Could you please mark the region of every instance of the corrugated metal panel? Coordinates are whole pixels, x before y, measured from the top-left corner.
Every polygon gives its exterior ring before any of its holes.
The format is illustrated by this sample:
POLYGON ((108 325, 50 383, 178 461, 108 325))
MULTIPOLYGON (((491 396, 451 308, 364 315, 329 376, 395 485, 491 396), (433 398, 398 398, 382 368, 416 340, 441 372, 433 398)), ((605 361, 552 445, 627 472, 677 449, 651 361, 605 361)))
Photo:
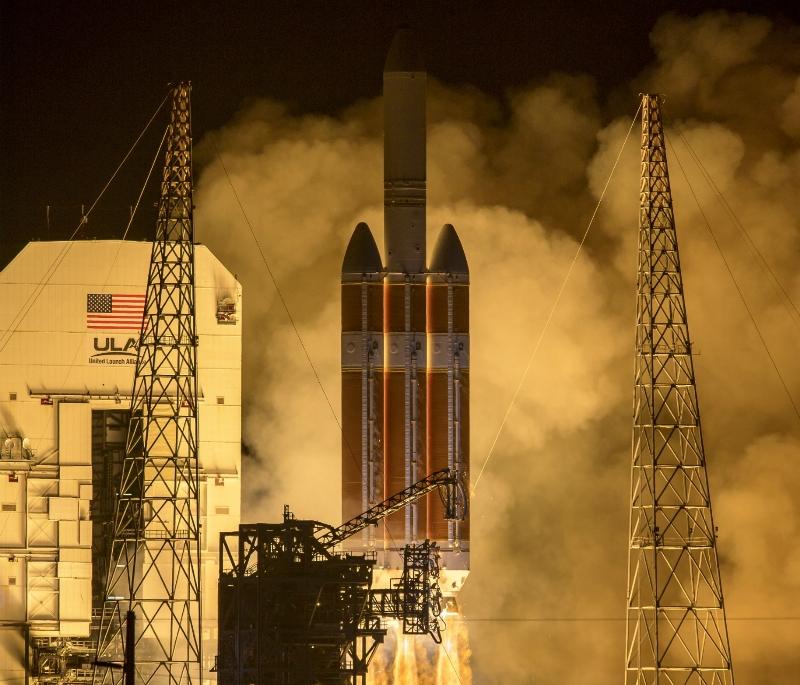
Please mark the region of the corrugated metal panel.
POLYGON ((61 466, 60 471, 61 479, 71 479, 87 483, 91 483, 92 477, 92 470, 90 465, 86 466, 61 466))
POLYGON ((75 561, 59 561, 57 566, 59 579, 70 578, 91 579, 92 568, 91 567, 91 563, 87 563, 75 561))
POLYGON ((52 548, 58 546, 58 522, 47 519, 45 515, 37 514, 28 516, 27 527, 28 546, 35 548, 52 548))
MULTIPOLYGON (((76 520, 62 520, 58 521, 58 530, 59 546, 64 547, 75 547, 80 545, 79 532, 79 522, 76 516, 76 520)), ((77 504, 77 500, 73 500, 76 504, 77 504)))
POLYGON ((28 620, 33 621, 37 620, 48 621, 58 620, 58 605, 59 583, 56 573, 56 564, 49 562, 37 562, 31 561, 28 565, 28 620))
POLYGON ((22 631, 17 627, 0 627, 0 664, 2 664, 4 682, 21 684, 25 683, 24 656, 24 637, 22 631))
POLYGON ((79 494, 79 484, 77 480, 62 478, 59 483, 59 496, 64 497, 72 497, 77 498, 79 494))
POLYGON ((17 558, 13 561, 3 556, 0 560, 0 617, 5 621, 24 621, 26 617, 25 604, 25 591, 26 579, 25 560, 17 558))
POLYGON ((79 522, 79 544, 82 546, 87 546, 91 547, 92 543, 92 521, 88 520, 83 520, 79 522))
POLYGON ((60 621, 59 626, 59 631, 60 635, 72 637, 88 637, 90 634, 90 623, 82 621, 60 621))
POLYGON ((80 403, 60 402, 58 406, 59 422, 59 461, 61 465, 91 465, 91 406, 87 403, 80 403))
POLYGON ((48 500, 48 518, 52 521, 73 521, 77 522, 78 518, 78 499, 69 497, 50 497, 48 500))
POLYGON ((91 549, 81 548, 63 548, 59 550, 59 560, 66 562, 79 562, 92 564, 92 553, 91 549))
POLYGON ((25 496, 25 477, 18 478, 16 482, 11 482, 5 473, 0 473, 0 547, 7 548, 25 547, 25 519, 26 515, 25 496))
POLYGON ((59 608, 59 621, 70 621, 89 622, 91 618, 91 595, 90 580, 82 578, 68 578, 60 577, 59 608))

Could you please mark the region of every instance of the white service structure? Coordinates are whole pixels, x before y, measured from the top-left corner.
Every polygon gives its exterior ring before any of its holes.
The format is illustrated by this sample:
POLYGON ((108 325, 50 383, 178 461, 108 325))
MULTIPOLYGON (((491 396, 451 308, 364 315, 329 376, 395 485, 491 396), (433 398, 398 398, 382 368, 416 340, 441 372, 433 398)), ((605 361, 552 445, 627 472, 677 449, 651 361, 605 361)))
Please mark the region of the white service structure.
MULTIPOLYGON (((116 482, 122 462, 140 325, 131 324, 131 308, 120 305, 145 294, 151 242, 98 240, 62 242, 30 242, 0 274, 0 684, 83 683, 91 681, 91 669, 109 550, 116 482)), ((218 545, 220 532, 237 528, 240 522, 241 426, 241 346, 242 288, 233 275, 202 245, 196 246, 196 321, 198 334, 199 446, 201 497, 204 679, 214 683, 213 662, 217 638, 218 545)))

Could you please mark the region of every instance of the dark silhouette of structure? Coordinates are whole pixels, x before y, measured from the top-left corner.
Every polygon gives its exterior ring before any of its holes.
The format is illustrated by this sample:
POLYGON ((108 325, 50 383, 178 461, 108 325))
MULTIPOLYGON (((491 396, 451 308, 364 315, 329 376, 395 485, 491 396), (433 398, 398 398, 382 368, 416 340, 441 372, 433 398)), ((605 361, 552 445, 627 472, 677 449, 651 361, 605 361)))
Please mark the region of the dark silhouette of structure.
POLYGON ((220 685, 320 685, 365 684, 369 662, 386 635, 385 618, 399 619, 406 634, 428 634, 437 642, 441 641, 442 594, 439 585, 438 545, 428 540, 405 546, 402 576, 385 589, 372 589, 375 554, 334 551, 337 545, 438 489, 445 514, 450 520, 462 520, 466 514, 466 497, 461 474, 444 469, 423 479, 337 528, 315 521, 295 519, 286 507, 283 522, 274 524, 241 524, 237 532, 221 533, 220 549, 218 681, 220 685))

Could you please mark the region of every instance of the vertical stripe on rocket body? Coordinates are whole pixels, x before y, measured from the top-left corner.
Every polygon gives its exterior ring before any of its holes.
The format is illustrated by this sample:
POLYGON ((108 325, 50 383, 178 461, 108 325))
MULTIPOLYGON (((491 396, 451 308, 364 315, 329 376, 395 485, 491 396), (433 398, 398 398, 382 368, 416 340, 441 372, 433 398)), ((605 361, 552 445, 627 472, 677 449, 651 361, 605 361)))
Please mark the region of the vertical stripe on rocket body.
MULTIPOLYGON (((469 469, 469 275, 465 254, 455 229, 449 224, 443 227, 434 249, 428 276, 427 295, 428 388, 427 399, 428 426, 427 443, 428 472, 446 467, 457 470, 462 474, 468 487, 469 469)), ((444 508, 439 498, 428 496, 427 536, 443 547, 468 548, 469 532, 468 520, 461 522, 444 521, 444 508)))
MULTIPOLYGON (((411 32, 402 28, 395 36, 388 54, 383 75, 384 119, 384 223, 386 274, 384 284, 384 336, 385 340, 384 411, 384 493, 387 497, 407 487, 425 474, 425 419, 426 341, 425 337, 426 199, 426 73, 411 32)), ((405 544, 425 537, 424 502, 419 502, 387 518, 387 546, 400 548, 405 544)))
MULTIPOLYGON (((383 300, 383 272, 379 252, 369 227, 361 222, 354 230, 343 261, 341 287, 341 306, 342 336, 341 357, 342 399, 342 520, 350 519, 383 499, 383 300)), ((363 540, 368 543, 374 534, 372 529, 366 529, 363 540)))
MULTIPOLYGON (((365 224, 357 226, 345 257, 342 276, 342 384, 343 452, 342 456, 343 518, 347 520, 431 473, 446 467, 460 471, 467 487, 469 476, 469 274, 465 255, 455 229, 448 224, 441 230, 429 268, 426 268, 426 227, 425 72, 409 31, 401 29, 395 37, 384 69, 384 267, 372 236, 365 224)), ((428 538, 438 542, 442 550, 442 582, 451 593, 462 585, 469 569, 469 522, 446 521, 438 493, 434 493, 386 519, 362 538, 363 545, 377 543, 380 564, 396 570, 402 568, 402 549, 406 544, 428 538)))
MULTIPOLYGON (((425 285, 424 281, 394 281, 390 273, 384 281, 384 385, 384 434, 385 438, 384 495, 388 497, 416 482, 426 474, 425 443, 426 427, 425 404, 426 390, 425 285)), ((425 501, 413 505, 387 519, 390 533, 387 542, 390 546, 401 546, 409 541, 425 539, 425 501)))

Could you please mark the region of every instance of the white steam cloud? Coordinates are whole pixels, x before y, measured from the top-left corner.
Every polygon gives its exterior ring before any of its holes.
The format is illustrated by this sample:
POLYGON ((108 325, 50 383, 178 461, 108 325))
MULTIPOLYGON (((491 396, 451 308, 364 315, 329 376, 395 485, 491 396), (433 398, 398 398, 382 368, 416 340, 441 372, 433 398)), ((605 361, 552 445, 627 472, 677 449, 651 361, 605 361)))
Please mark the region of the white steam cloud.
MULTIPOLYGON (((795 401, 800 406, 800 317, 779 291, 692 158, 688 142, 796 305, 800 305, 800 216, 796 201, 800 164, 800 48, 795 27, 779 27, 760 17, 715 13, 693 18, 665 16, 651 32, 655 61, 625 92, 631 114, 609 122, 589 77, 555 75, 498 103, 474 90, 432 84, 429 90, 429 242, 445 221, 456 225, 470 262, 472 277, 472 477, 482 464, 624 138, 640 91, 665 92, 671 174, 704 426, 734 662, 738 685, 784 683, 800 670, 800 424, 694 202, 694 190, 795 401)), ((600 213, 480 484, 473 507, 473 571, 460 602, 470 622, 474 683, 619 683, 623 672, 636 234, 638 217, 639 129, 636 125, 600 213)), ((357 220, 367 220, 380 243, 382 234, 381 101, 357 103, 338 117, 295 116, 275 102, 257 101, 199 146, 198 160, 205 165, 197 187, 198 235, 243 282, 245 295, 244 436, 251 455, 244 465, 244 519, 278 520, 285 502, 301 517, 339 520, 340 435, 336 424, 272 285, 215 152, 219 149, 337 416, 339 408, 339 270, 344 249, 357 220)))

